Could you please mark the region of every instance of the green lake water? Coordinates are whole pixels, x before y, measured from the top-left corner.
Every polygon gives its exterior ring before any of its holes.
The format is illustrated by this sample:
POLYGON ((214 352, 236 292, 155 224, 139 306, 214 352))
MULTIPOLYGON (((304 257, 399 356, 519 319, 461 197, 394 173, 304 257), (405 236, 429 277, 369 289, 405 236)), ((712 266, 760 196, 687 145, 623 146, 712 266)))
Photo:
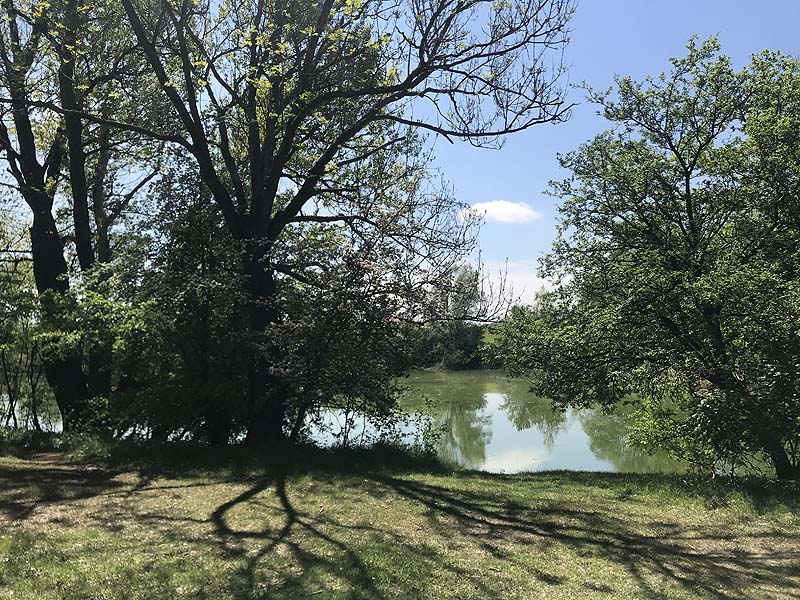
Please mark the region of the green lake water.
MULTIPOLYGON (((625 445, 628 412, 623 408, 612 414, 605 414, 599 409, 568 410, 564 412, 553 409, 548 399, 537 397, 531 393, 527 381, 509 379, 500 372, 484 371, 460 371, 456 372, 420 372, 412 374, 405 382, 410 389, 401 399, 401 407, 410 414, 420 412, 429 415, 438 434, 438 448, 442 456, 470 469, 507 473, 558 469, 629 472, 680 472, 684 468, 666 455, 652 456, 625 445)), ((411 424, 403 430, 409 436, 419 435, 411 424)), ((351 440, 360 434, 357 426, 352 433, 351 440)), ((337 422, 335 417, 331 420, 334 430, 337 422)))

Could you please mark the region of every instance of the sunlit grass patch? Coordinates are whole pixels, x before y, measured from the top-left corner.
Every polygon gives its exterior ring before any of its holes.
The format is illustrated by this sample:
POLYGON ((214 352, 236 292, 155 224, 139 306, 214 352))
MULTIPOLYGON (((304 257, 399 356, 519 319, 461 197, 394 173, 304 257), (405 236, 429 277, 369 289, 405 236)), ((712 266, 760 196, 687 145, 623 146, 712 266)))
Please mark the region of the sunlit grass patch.
POLYGON ((238 475, 225 463, 201 469, 196 458, 183 477, 174 457, 166 461, 170 468, 146 469, 158 456, 136 460, 137 467, 118 461, 99 470, 51 454, 0 459, 0 598, 369 598, 738 598, 791 597, 800 591, 800 523, 796 490, 792 485, 740 480, 713 481, 681 476, 600 474, 561 472, 496 476, 421 465, 416 471, 406 459, 394 466, 387 453, 380 459, 338 465, 336 460, 360 455, 306 452, 302 460, 274 457, 258 466, 254 461, 238 475))

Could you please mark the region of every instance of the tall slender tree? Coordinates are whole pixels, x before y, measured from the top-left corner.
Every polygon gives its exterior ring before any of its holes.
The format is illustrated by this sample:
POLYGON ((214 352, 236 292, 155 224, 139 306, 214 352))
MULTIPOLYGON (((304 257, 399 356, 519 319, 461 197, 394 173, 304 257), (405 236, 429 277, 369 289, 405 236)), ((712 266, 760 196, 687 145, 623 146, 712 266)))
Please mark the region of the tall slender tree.
POLYGON ((120 174, 119 164, 139 164, 146 153, 150 162, 154 154, 140 138, 132 145, 127 133, 111 128, 104 116, 125 114, 129 78, 143 72, 133 36, 120 35, 120 23, 124 16, 116 2, 5 0, 0 7, 0 91, 0 146, 14 185, 32 213, 31 246, 36 285, 42 301, 42 318, 54 334, 52 347, 45 354, 45 370, 61 410, 65 429, 70 429, 89 419, 88 400, 95 396, 108 396, 111 390, 110 348, 102 343, 90 349, 87 354, 65 336, 58 340, 57 331, 71 328, 70 266, 66 254, 73 247, 81 271, 88 272, 98 263, 109 263, 112 254, 111 231, 130 201, 158 172, 146 166, 133 167, 140 175, 120 174), (58 224, 55 211, 62 202, 70 207, 71 217, 67 228, 58 224), (100 116, 90 122, 82 115, 86 111, 100 116))

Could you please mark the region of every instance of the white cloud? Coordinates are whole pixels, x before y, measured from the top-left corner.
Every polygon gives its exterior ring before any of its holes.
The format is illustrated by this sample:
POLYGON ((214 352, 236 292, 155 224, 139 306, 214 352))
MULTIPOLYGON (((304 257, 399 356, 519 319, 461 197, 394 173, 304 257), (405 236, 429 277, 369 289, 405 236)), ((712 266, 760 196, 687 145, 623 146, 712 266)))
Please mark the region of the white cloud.
POLYGON ((511 449, 500 453, 487 456, 485 461, 481 467, 482 470, 495 473, 513 473, 534 471, 538 470, 539 466, 546 461, 549 453, 547 449, 543 447, 541 448, 525 448, 511 449))
POLYGON ((504 200, 495 200, 473 204, 468 210, 476 215, 484 217, 488 220, 504 223, 528 223, 541 218, 542 215, 527 204, 523 202, 512 202, 504 200))

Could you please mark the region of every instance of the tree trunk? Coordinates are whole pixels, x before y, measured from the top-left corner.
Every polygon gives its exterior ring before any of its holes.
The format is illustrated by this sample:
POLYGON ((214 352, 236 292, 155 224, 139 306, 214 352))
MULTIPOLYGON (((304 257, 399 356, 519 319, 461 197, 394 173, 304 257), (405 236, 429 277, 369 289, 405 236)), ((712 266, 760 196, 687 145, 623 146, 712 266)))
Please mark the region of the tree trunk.
POLYGON ((308 400, 304 400, 297 413, 293 427, 292 427, 289 439, 292 443, 296 442, 305 424, 305 420, 307 415, 310 402, 308 400))
POLYGON ((218 410, 219 414, 211 414, 205 425, 205 434, 208 444, 212 446, 223 446, 229 444, 232 430, 232 425, 230 416, 218 410))
POLYGON ((792 464, 782 443, 773 434, 765 434, 761 439, 762 448, 771 461, 775 469, 776 477, 780 480, 791 480, 800 478, 800 468, 792 464))
POLYGON ((38 413, 38 405, 39 401, 38 394, 38 388, 42 372, 39 360, 40 355, 36 343, 34 343, 30 350, 26 374, 30 392, 31 415, 32 425, 35 431, 41 433, 42 431, 38 413))
MULTIPOLYGON (((63 246, 52 215, 49 210, 34 210, 33 224, 30 231, 33 260, 34 276, 41 303, 43 324, 58 328, 59 319, 63 317, 63 307, 57 306, 57 301, 65 296, 69 288, 67 277, 67 266, 63 254, 63 246)), ((88 416, 88 397, 86 379, 82 367, 82 359, 77 349, 61 349, 57 352, 42 352, 45 375, 52 389, 62 417, 63 430, 67 432, 76 430, 88 416)))
POLYGON ((245 270, 249 300, 249 330, 252 353, 248 378, 248 402, 250 411, 246 441, 250 444, 273 444, 281 442, 284 437, 283 428, 286 410, 279 377, 270 371, 275 351, 270 339, 269 326, 278 322, 279 314, 275 303, 277 290, 273 272, 264 266, 265 254, 258 243, 249 242, 245 254, 245 270))
POLYGON ((77 33, 80 26, 79 0, 69 0, 66 4, 65 16, 64 41, 59 53, 61 63, 58 73, 60 99, 65 112, 63 116, 66 132, 69 161, 70 184, 73 203, 73 219, 76 251, 82 271, 89 270, 94 263, 94 257, 88 200, 89 191, 86 173, 86 157, 83 137, 83 121, 78 111, 82 108, 80 99, 76 90, 75 72, 76 68, 75 50, 77 43, 77 33))
POLYGON ((112 366, 111 345, 106 342, 100 342, 98 347, 92 349, 87 356, 88 366, 88 373, 87 384, 89 397, 96 397, 109 398, 111 394, 112 382, 111 372, 112 366))

